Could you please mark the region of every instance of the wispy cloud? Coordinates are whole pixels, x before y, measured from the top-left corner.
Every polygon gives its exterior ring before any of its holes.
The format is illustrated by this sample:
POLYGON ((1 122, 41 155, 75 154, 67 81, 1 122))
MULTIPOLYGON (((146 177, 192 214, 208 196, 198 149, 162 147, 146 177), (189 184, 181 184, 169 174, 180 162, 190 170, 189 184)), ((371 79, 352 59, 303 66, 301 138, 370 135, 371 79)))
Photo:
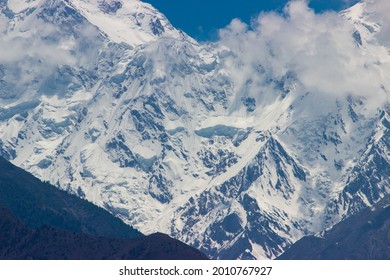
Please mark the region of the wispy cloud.
POLYGON ((372 15, 370 16, 377 21, 381 26, 381 30, 378 36, 378 39, 382 42, 380 43, 386 44, 389 48, 390 46, 390 23, 389 19, 390 11, 390 1, 386 0, 366 0, 367 5, 366 8, 368 13, 372 15))
MULTIPOLYGON (((76 32, 68 32, 60 26, 52 23, 42 21, 38 18, 32 18, 33 24, 23 23, 19 26, 17 25, 5 31, 0 34, 0 67, 1 71, 0 82, 0 99, 4 99, 6 104, 21 97, 28 98, 27 91, 34 93, 41 94, 39 91, 44 85, 63 66, 75 68, 81 67, 87 69, 94 67, 97 60, 98 50, 102 43, 99 31, 91 25, 85 24, 81 24, 73 29, 76 32)), ((31 93, 29 98, 36 98, 31 93)))

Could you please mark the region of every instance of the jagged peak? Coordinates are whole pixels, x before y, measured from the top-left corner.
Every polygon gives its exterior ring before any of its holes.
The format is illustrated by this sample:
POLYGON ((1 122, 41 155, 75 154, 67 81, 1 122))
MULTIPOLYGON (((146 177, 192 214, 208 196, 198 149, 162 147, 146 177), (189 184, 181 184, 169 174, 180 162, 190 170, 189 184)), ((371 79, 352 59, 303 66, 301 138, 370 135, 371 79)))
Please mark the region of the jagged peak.
POLYGON ((66 6, 72 9, 87 20, 91 24, 95 26, 112 41, 118 43, 126 43, 133 47, 142 44, 154 41, 162 37, 183 38, 184 34, 174 28, 164 16, 149 4, 136 0, 120 1, 122 0, 67 0, 63 1, 55 0, 33 1, 11 0, 7 2, 7 7, 15 14, 14 25, 22 24, 29 15, 35 10, 50 9, 56 9, 57 7, 66 6))

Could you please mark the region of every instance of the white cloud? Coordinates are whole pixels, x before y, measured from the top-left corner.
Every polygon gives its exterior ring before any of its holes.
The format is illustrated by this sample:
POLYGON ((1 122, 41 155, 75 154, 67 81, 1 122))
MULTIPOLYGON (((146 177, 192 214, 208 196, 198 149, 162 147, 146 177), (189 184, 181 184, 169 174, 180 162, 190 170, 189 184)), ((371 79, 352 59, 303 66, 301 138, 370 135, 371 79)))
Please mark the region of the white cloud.
MULTIPOLYGON (((381 88, 382 84, 389 88, 390 74, 389 70, 390 58, 388 50, 381 45, 380 41, 371 45, 369 50, 358 46, 352 35, 354 31, 354 25, 336 12, 316 14, 308 7, 306 1, 294 1, 285 6, 285 16, 273 13, 261 13, 258 18, 254 19, 250 28, 238 20, 234 20, 229 26, 219 32, 220 39, 218 43, 222 49, 229 49, 234 55, 229 56, 223 60, 235 79, 236 85, 241 88, 246 88, 249 80, 258 86, 252 86, 249 94, 256 95, 267 90, 265 80, 274 79, 279 79, 288 73, 293 72, 306 90, 310 92, 340 98, 350 95, 354 95, 376 99, 379 104, 388 101, 388 96, 381 88), (265 70, 263 74, 253 71, 260 66, 265 70)), ((385 0, 375 1, 368 0, 374 3, 368 4, 371 10, 378 11, 378 18, 381 22, 384 38, 390 24, 384 20, 390 13, 390 1, 385 0)))
MULTIPOLYGON (((75 32, 69 32, 56 25, 35 19, 31 29, 27 24, 11 28, 6 32, 0 33, 0 69, 2 69, 0 80, 0 98, 5 100, 5 102, 11 102, 21 96, 28 97, 25 92, 29 91, 38 93, 43 84, 63 66, 68 66, 75 68, 81 67, 84 69, 89 69, 95 67, 96 57, 102 42, 100 34, 96 28, 87 24, 75 27, 75 32)), ((28 98, 35 98, 33 95, 28 98)))
POLYGON ((367 5, 366 8, 369 14, 371 14, 371 18, 377 21, 381 26, 381 30, 378 36, 380 41, 388 46, 390 46, 390 25, 389 21, 390 9, 390 1, 386 0, 366 0, 367 5))

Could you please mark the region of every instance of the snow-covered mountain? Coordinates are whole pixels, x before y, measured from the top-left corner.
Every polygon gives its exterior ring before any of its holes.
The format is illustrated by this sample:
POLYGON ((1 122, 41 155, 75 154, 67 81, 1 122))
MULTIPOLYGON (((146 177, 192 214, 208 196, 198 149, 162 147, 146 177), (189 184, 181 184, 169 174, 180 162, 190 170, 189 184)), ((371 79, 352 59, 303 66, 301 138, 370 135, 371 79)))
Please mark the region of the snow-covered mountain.
POLYGON ((200 44, 172 26, 165 17, 151 6, 136 0, 40 0, 2 0, 0 7, 0 154, 38 177, 103 207, 144 233, 161 231, 198 248, 213 258, 274 258, 302 236, 315 233, 331 226, 342 218, 376 202, 389 192, 389 133, 390 45, 387 39, 387 26, 371 1, 362 2, 340 14, 328 13, 316 16, 302 1, 289 4, 284 17, 272 14, 262 15, 250 29, 237 20, 220 33, 220 42, 200 44))

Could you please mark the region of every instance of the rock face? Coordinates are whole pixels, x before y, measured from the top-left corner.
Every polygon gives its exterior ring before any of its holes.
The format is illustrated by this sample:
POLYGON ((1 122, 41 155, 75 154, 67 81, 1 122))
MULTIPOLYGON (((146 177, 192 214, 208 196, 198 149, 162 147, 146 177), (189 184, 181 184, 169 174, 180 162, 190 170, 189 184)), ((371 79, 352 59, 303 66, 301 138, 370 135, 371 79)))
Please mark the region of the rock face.
POLYGON ((308 236, 304 237, 294 244, 278 258, 283 260, 290 259, 313 260, 388 260, 390 257, 389 251, 390 241, 388 235, 390 228, 390 197, 387 196, 372 207, 364 209, 359 213, 350 217, 335 225, 331 230, 323 232, 317 236, 308 236))
POLYGON ((0 157, 0 227, 2 234, 0 238, 0 259, 20 260, 25 259, 61 259, 72 259, 76 260, 103 259, 140 259, 144 260, 157 259, 172 259, 176 260, 193 259, 207 259, 205 255, 195 249, 165 235, 158 233, 148 236, 144 236, 136 230, 125 224, 119 219, 114 217, 106 211, 86 201, 71 195, 37 179, 21 169, 14 166, 0 157))
MULTIPOLYGON (((58 0, 35 1, 9 0, 0 2, 0 42, 4 50, 0 57, 0 155, 43 180, 106 209, 114 215, 146 234, 160 231, 198 248, 212 258, 229 259, 250 259, 275 258, 302 236, 322 231, 348 216, 376 203, 389 192, 389 75, 387 70, 390 60, 387 44, 382 42, 381 27, 369 3, 363 2, 323 23, 336 21, 335 34, 331 39, 327 28, 319 25, 318 35, 335 48, 334 58, 323 61, 327 66, 300 65, 293 55, 286 58, 296 44, 284 49, 279 38, 269 39, 266 31, 246 32, 237 21, 221 33, 221 42, 200 44, 176 29, 153 7, 139 1, 58 0), (335 62, 348 78, 334 80, 337 74, 329 73, 335 62), (350 70, 355 65, 350 61, 357 61, 359 76, 350 70), (311 79, 317 72, 322 76, 316 85, 311 79), (248 57, 253 42, 257 56, 248 57), (366 74, 370 85, 360 82, 366 74)), ((277 21, 304 33, 306 25, 301 26, 295 13, 301 9, 309 21, 312 16, 303 3, 293 3, 287 9, 288 17, 277 21)), ((322 53, 310 57, 318 46, 303 46, 295 55, 305 54, 308 61, 327 56, 322 53)))

